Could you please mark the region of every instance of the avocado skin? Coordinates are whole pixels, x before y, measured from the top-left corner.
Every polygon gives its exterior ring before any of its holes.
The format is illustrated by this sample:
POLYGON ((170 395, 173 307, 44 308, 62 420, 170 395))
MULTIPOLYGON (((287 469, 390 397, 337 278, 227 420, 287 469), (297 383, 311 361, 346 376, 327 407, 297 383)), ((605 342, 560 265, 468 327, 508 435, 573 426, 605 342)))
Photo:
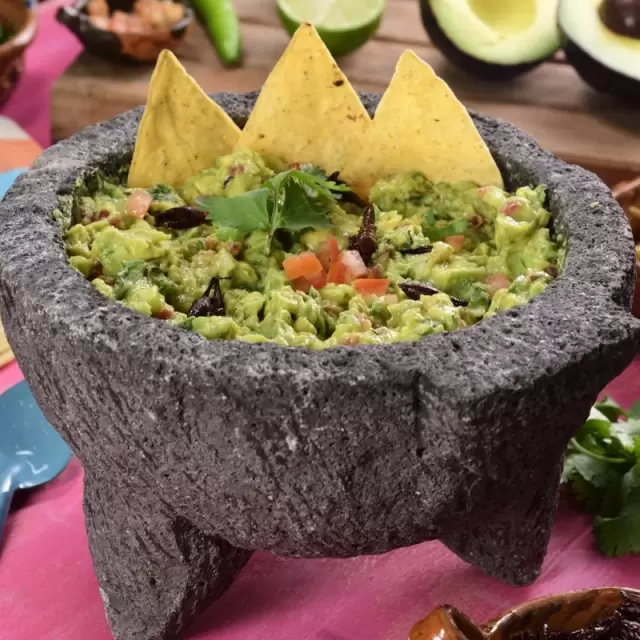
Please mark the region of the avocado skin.
POLYGON ((585 82, 598 91, 611 95, 622 101, 637 105, 640 100, 640 82, 611 69, 598 61, 586 52, 574 42, 567 38, 564 49, 567 60, 585 82))
POLYGON ((448 60, 468 73, 489 81, 503 81, 512 79, 518 76, 531 71, 545 60, 539 60, 529 63, 514 65, 503 65, 485 62, 477 59, 460 50, 449 38, 441 28, 431 8, 429 0, 420 0, 421 15, 423 24, 432 42, 448 60))

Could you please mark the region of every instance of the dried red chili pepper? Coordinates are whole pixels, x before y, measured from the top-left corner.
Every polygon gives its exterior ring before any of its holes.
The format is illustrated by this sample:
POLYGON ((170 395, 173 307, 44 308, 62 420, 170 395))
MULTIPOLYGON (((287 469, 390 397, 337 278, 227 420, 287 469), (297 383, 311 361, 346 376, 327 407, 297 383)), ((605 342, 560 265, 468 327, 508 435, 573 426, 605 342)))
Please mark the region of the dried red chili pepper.
MULTIPOLYGON (((356 193, 352 191, 346 192, 339 192, 342 202, 353 204, 363 209, 367 207, 367 202, 360 198, 356 193)), ((339 178, 339 171, 337 171, 328 176, 327 180, 335 183, 342 186, 349 186, 339 178)))
POLYGON ((349 240, 349 250, 357 250, 367 266, 370 265, 373 256, 377 250, 378 244, 375 235, 375 211, 373 205, 368 205, 363 212, 362 226, 358 234, 349 240))
POLYGON ((623 604, 605 619, 592 624, 585 628, 571 631, 555 631, 545 625, 542 629, 533 631, 522 631, 510 636, 510 640, 637 640, 640 636, 640 600, 631 598, 628 594, 623 594, 623 604))
POLYGON ((199 317, 222 316, 226 315, 224 300, 220 286, 220 278, 213 277, 203 296, 194 301, 188 313, 188 316, 195 317, 199 317))
POLYGON ((433 247, 431 245, 427 246, 415 247, 400 249, 397 251, 403 255, 416 255, 425 254, 431 252, 433 247))
MULTIPOLYGON (((419 300, 421 296, 428 296, 435 295, 442 292, 431 284, 419 282, 402 282, 397 285, 411 300, 419 300)), ((468 301, 460 299, 451 295, 449 296, 454 306, 463 307, 468 306, 468 301)))
POLYGON ((166 227, 172 229, 180 230, 192 228, 199 226, 205 222, 207 214, 206 212, 189 206, 178 206, 159 213, 154 216, 156 226, 166 227))

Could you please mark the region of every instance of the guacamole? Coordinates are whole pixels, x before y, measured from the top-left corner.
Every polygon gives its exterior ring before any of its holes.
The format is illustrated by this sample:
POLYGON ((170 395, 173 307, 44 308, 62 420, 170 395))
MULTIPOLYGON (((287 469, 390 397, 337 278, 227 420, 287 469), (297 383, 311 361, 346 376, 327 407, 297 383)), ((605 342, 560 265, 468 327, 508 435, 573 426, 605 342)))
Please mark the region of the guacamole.
POLYGON ((198 333, 209 339, 228 339, 320 349, 340 345, 378 344, 417 340, 431 334, 460 329, 529 300, 541 292, 558 273, 563 248, 551 236, 543 186, 519 188, 513 195, 496 186, 478 188, 474 183, 433 183, 417 172, 378 179, 365 203, 342 183, 336 173, 328 177, 312 166, 289 166, 243 149, 219 158, 212 167, 194 174, 178 189, 160 183, 151 189, 127 188, 121 176, 106 177, 97 171, 81 181, 56 214, 63 223, 69 263, 86 277, 100 293, 136 311, 198 333))

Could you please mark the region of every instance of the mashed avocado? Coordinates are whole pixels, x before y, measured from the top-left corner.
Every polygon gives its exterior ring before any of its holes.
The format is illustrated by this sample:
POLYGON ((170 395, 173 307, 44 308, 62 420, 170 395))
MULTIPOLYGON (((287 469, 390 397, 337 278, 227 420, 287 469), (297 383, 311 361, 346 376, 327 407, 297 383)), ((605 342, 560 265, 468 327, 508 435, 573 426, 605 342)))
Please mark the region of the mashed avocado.
MULTIPOLYGON (((431 183, 420 174, 402 174, 377 181, 370 194, 370 203, 363 203, 349 191, 336 191, 321 225, 319 195, 303 180, 286 198, 295 197, 315 215, 319 225, 305 225, 303 218, 283 222, 277 230, 234 224, 233 220, 211 222, 201 209, 202 197, 232 198, 238 206, 252 207, 264 202, 265 185, 274 184, 287 168, 247 150, 219 158, 215 165, 191 177, 179 190, 162 184, 147 190, 125 188, 119 178, 108 179, 96 172, 80 183, 57 215, 64 223, 69 263, 89 279, 99 292, 137 311, 196 332, 209 339, 234 339, 320 349, 338 345, 377 344, 416 340, 430 334, 458 329, 525 302, 541 292, 557 274, 562 252, 550 234, 544 187, 521 187, 512 195, 497 187, 479 187, 471 183, 431 183), (369 233, 367 250, 360 238, 369 233)), ((320 175, 314 167, 295 167, 309 176, 320 175)), ((275 195, 270 211, 281 205, 282 196, 275 195)))

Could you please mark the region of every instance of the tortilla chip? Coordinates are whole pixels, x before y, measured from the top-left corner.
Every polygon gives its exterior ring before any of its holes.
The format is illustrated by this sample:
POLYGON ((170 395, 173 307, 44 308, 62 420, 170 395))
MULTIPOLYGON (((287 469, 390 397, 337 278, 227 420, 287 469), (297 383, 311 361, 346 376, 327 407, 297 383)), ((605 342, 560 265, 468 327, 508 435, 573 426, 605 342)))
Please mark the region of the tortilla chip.
POLYGON ((227 114, 212 100, 203 91, 170 51, 164 50, 160 55, 151 79, 146 107, 139 127, 128 180, 128 186, 146 188, 158 183, 180 186, 191 176, 201 170, 212 166, 217 158, 232 151, 240 134, 240 130, 227 114))
POLYGON ((356 159, 361 150, 365 134, 371 126, 371 119, 348 80, 339 68, 313 26, 308 23, 299 27, 285 51, 265 82, 254 108, 241 134, 237 145, 268 156, 276 157, 287 163, 310 163, 330 173, 339 170, 343 178, 348 179, 356 159))
POLYGON ((408 50, 401 56, 392 79, 379 104, 355 173, 355 181, 369 187, 378 179, 387 175, 415 171, 421 172, 431 181, 472 181, 480 186, 503 185, 501 174, 487 147, 466 110, 443 80, 437 77, 433 70, 412 51, 408 50))
POLYGON ((9 364, 15 360, 14 354, 10 349, 9 351, 4 353, 0 354, 0 367, 4 367, 5 365, 9 364))
POLYGON ((8 342, 1 321, 0 324, 0 367, 2 367, 14 360, 14 355, 8 342))

